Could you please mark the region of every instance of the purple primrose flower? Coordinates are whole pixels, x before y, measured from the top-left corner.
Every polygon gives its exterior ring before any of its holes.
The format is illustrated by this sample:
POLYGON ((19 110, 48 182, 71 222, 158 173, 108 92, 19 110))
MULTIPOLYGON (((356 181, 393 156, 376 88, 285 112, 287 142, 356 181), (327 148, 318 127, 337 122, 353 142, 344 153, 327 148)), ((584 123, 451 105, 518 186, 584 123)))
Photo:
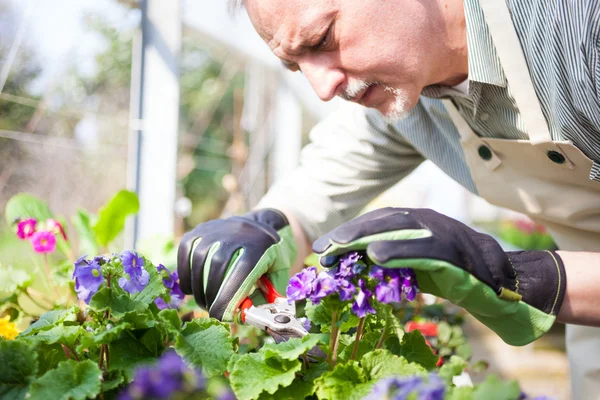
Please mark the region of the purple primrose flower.
POLYGON ((364 280, 360 279, 358 283, 360 288, 360 292, 356 295, 354 304, 353 304, 351 309, 354 314, 360 318, 365 317, 368 313, 375 314, 375 311, 370 303, 370 299, 373 293, 367 289, 364 280))
POLYGON ((403 400, 409 398, 410 395, 417 395, 411 398, 418 400, 443 400, 446 388, 442 379, 436 373, 430 373, 426 380, 419 376, 404 377, 406 378, 393 377, 381 379, 374 387, 370 394, 362 400, 376 400, 384 398, 395 400, 403 400))
POLYGON ((88 262, 85 258, 87 256, 83 256, 74 263, 75 266, 72 278, 75 279, 75 290, 79 299, 84 300, 87 305, 95 293, 97 293, 104 280, 101 269, 101 265, 95 261, 88 262))
POLYGON ((169 299, 168 302, 161 297, 156 298, 154 302, 160 310, 164 309, 169 308, 175 309, 179 307, 180 302, 184 299, 185 295, 181 290, 178 281, 178 275, 176 271, 171 273, 164 265, 160 264, 156 267, 159 273, 163 278, 163 285, 170 290, 168 295, 169 299))
POLYGON ((136 293, 141 291, 148 284, 150 276, 148 272, 144 268, 144 259, 132 251, 124 251, 120 256, 125 271, 129 278, 125 277, 121 277, 118 282, 120 287, 128 293, 136 293))
POLYGON ((328 271, 321 271, 317 276, 316 282, 315 284, 313 293, 309 295, 309 298, 313 304, 319 304, 322 299, 329 295, 337 292, 338 286, 337 282, 332 274, 328 271))
POLYGON ((144 399, 148 398, 161 399, 171 399, 176 392, 185 391, 191 391, 191 393, 205 389, 205 379, 201 372, 186 365, 179 355, 172 351, 168 351, 159 359, 156 365, 137 368, 133 382, 120 394, 119 399, 123 400, 144 399))
POLYGON ((310 331, 310 330, 312 326, 311 322, 308 318, 302 317, 303 318, 298 318, 298 320, 306 331, 310 331))
POLYGON ((338 291, 340 298, 340 300, 345 301, 351 300, 356 292, 356 288, 350 281, 343 279, 338 279, 337 282, 338 287, 338 291))
POLYGON ((312 294, 315 284, 315 280, 317 276, 316 269, 315 267, 308 267, 292 277, 289 282, 286 291, 286 295, 289 301, 297 301, 305 299, 312 294))

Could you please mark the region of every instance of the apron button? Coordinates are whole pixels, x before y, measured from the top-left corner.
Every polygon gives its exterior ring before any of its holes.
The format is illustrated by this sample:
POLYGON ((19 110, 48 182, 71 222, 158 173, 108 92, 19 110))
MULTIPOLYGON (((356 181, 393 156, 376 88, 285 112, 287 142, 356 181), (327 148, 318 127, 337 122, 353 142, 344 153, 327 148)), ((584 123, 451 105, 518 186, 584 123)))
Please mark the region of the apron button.
POLYGON ((564 156, 560 153, 556 151, 550 150, 552 151, 548 151, 547 155, 549 159, 555 163, 559 164, 563 164, 566 160, 564 156))
POLYGON ((478 153, 482 159, 487 161, 491 159, 492 157, 492 153, 489 147, 485 145, 481 145, 478 149, 478 153))

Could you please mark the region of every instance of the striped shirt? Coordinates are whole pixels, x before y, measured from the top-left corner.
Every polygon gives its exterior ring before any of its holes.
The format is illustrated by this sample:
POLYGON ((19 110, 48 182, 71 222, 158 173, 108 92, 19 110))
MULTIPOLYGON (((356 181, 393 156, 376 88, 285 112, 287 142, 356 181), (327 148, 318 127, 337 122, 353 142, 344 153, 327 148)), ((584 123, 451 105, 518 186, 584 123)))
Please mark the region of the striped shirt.
MULTIPOLYGON (((391 125, 386 123, 378 111, 347 103, 311 131, 311 143, 303 149, 300 166, 289 176, 275 184, 258 206, 286 209, 298 217, 311 241, 354 217, 367 203, 411 172, 426 158, 431 160, 451 177, 476 195, 477 189, 465 160, 459 134, 439 98, 452 98, 463 116, 475 132, 482 137, 508 139, 528 139, 523 122, 502 69, 478 0, 465 0, 469 70, 468 95, 452 88, 432 86, 425 88, 418 104, 405 119, 391 125)), ((600 182, 600 0, 507 0, 534 87, 554 141, 569 140, 594 162, 589 178, 600 182)))

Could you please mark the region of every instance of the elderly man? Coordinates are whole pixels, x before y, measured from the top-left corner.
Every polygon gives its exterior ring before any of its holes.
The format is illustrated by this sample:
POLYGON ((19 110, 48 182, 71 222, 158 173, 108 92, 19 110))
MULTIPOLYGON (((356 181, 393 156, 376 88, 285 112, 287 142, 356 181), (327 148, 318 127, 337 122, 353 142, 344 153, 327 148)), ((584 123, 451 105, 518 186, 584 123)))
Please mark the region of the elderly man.
MULTIPOLYGON (((336 262, 335 255, 354 249, 365 250, 374 261, 389 268, 410 266, 416 270, 421 289, 459 304, 511 344, 522 345, 537 339, 557 321, 600 327, 600 154, 600 1, 430 0, 246 0, 244 4, 258 33, 290 71, 301 71, 324 102, 338 96, 360 105, 349 105, 315 127, 296 172, 272 188, 255 211, 243 216, 201 224, 185 236, 179 250, 179 270, 182 288, 219 319, 230 320, 261 274, 267 273, 280 289, 288 279, 293 258, 304 259, 312 241, 324 267, 336 262), (381 209, 351 220, 369 201, 412 171, 424 158, 430 159, 456 181, 490 202, 526 214, 549 229, 561 250, 556 252, 504 252, 492 238, 431 210, 381 209)), ((595 398, 600 391, 600 329, 568 325, 567 338, 575 399, 595 398)))

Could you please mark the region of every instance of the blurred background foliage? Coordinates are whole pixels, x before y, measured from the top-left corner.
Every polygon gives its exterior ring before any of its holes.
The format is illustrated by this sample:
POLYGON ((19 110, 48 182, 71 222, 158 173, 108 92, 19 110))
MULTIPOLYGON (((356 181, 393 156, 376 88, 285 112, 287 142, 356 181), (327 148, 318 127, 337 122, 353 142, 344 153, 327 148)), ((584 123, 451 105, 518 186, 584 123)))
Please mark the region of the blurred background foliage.
MULTIPOLYGON (((101 13, 88 13, 81 16, 86 30, 102 43, 100 51, 91 58, 82 60, 77 48, 73 49, 63 61, 61 72, 46 78, 41 91, 39 82, 45 68, 36 53, 36 44, 25 40, 20 48, 0 97, 0 220, 8 199, 20 192, 29 192, 47 201, 58 215, 72 216, 79 207, 94 211, 126 184, 126 162, 129 126, 129 111, 133 40, 140 17, 137 1, 114 1, 120 5, 121 19, 135 23, 118 25, 101 13)), ((212 43, 200 39, 184 29, 180 69, 181 98, 180 102, 180 150, 178 171, 179 195, 188 197, 193 205, 192 224, 219 217, 229 196, 221 181, 232 169, 231 149, 236 118, 234 112, 241 113, 239 102, 244 86, 244 67, 242 62, 227 57, 227 52, 212 43)), ((23 14, 10 1, 0 0, 0 59, 5 62, 23 14)), ((22 248, 7 225, 0 224, 0 250, 3 264, 19 267, 29 263, 22 248)), ((190 228, 180 219, 179 231, 190 228)), ((243 140, 246 144, 249 136, 244 131, 243 140)))

